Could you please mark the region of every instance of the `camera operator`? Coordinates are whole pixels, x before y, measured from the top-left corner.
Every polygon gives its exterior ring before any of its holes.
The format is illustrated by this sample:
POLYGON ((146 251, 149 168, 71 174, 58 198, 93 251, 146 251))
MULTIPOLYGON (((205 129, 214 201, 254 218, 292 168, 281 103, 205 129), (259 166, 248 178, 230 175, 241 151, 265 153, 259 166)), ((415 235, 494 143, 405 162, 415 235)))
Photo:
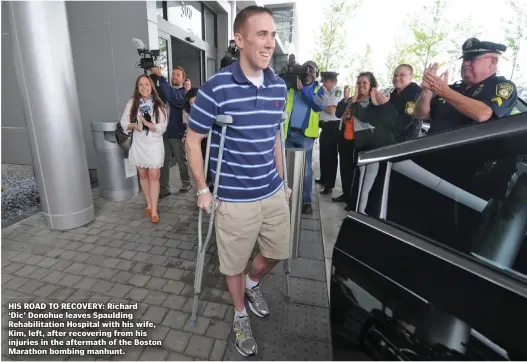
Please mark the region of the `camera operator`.
POLYGON ((296 61, 296 58, 294 54, 290 54, 289 56, 288 63, 284 65, 278 73, 280 77, 283 77, 285 74, 294 72, 297 67, 299 67, 299 65, 296 61))
POLYGON ((182 67, 176 66, 172 72, 171 81, 172 85, 164 78, 159 68, 155 67, 151 68, 151 72, 157 75, 160 88, 162 93, 168 102, 169 120, 167 130, 164 136, 165 152, 164 164, 161 170, 160 185, 160 197, 164 197, 170 195, 169 176, 172 154, 175 154, 179 169, 182 183, 182 186, 179 192, 184 193, 189 191, 191 184, 185 153, 184 145, 182 140, 184 136, 186 127, 183 122, 183 110, 185 103, 185 97, 187 92, 183 85, 186 75, 182 67))
POLYGON ((306 150, 306 157, 305 174, 303 190, 303 199, 302 214, 310 214, 313 212, 311 204, 312 180, 312 151, 314 140, 319 136, 319 112, 326 108, 322 103, 323 90, 316 80, 319 72, 316 63, 312 61, 309 61, 300 67, 295 68, 294 74, 285 74, 288 91, 285 109, 289 117, 285 122, 285 129, 286 137, 285 148, 302 148, 306 150), (296 75, 296 87, 293 88, 292 80, 296 75))

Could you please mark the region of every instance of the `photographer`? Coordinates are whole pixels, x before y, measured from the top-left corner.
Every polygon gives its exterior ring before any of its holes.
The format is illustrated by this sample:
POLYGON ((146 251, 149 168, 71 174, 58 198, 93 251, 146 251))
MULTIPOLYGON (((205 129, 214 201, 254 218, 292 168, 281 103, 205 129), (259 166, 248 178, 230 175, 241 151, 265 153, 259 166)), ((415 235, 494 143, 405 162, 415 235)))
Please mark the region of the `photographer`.
POLYGON ((302 214, 311 214, 313 210, 311 204, 312 182, 312 151, 314 140, 319 136, 319 112, 326 108, 322 103, 323 90, 316 80, 319 72, 316 63, 312 61, 309 61, 300 67, 295 68, 294 73, 284 75, 288 89, 285 110, 289 116, 285 123, 286 142, 285 143, 286 148, 302 148, 306 150, 306 157, 305 174, 303 190, 303 199, 302 214), (296 85, 292 82, 296 77, 296 85))
POLYGON ((187 92, 183 86, 183 83, 186 78, 185 70, 177 65, 172 72, 171 86, 163 76, 159 68, 155 67, 151 69, 152 73, 158 76, 159 86, 169 105, 169 121, 167 131, 164 137, 165 151, 164 165, 161 171, 160 184, 160 197, 164 197, 170 195, 169 176, 172 158, 172 154, 175 154, 179 169, 182 185, 180 193, 188 192, 191 186, 190 176, 189 175, 184 145, 182 140, 185 134, 186 126, 183 122, 183 108, 185 104, 185 97, 187 92))
POLYGON ((296 61, 296 58, 294 54, 290 54, 288 59, 288 63, 284 65, 281 69, 278 74, 281 77, 289 73, 291 73, 295 71, 295 69, 299 67, 299 65, 296 61))

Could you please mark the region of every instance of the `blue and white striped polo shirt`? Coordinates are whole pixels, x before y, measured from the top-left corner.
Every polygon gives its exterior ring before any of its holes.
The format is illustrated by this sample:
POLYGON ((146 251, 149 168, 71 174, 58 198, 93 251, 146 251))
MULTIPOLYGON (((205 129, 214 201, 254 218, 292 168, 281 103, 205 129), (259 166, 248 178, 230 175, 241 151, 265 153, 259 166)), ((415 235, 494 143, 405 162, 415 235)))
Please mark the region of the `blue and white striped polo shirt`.
POLYGON ((275 142, 286 100, 286 85, 270 68, 264 70, 264 82, 260 88, 251 83, 244 74, 238 60, 212 76, 200 89, 190 112, 189 127, 194 131, 205 135, 213 126, 209 166, 215 178, 221 128, 214 124, 217 115, 232 115, 233 123, 227 127, 218 191, 218 199, 229 202, 249 202, 264 199, 273 195, 282 187, 283 182, 277 171, 275 159, 275 142))

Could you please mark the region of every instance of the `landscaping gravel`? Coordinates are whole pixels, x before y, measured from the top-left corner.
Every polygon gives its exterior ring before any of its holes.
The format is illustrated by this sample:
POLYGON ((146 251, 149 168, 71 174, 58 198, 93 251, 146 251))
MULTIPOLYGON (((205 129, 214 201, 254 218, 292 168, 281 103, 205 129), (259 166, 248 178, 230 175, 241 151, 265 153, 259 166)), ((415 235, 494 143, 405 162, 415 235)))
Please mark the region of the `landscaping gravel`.
POLYGON ((37 188, 34 175, 33 166, 21 165, 7 165, 2 165, 2 178, 1 183, 3 191, 1 193, 1 216, 2 224, 22 214, 39 205, 37 188))

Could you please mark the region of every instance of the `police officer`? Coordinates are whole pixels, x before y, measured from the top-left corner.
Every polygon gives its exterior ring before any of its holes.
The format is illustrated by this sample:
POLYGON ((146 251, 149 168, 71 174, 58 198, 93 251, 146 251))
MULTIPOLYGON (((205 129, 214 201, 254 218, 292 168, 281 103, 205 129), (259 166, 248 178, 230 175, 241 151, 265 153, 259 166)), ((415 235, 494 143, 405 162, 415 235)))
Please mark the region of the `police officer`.
POLYGON ((416 104, 415 115, 417 119, 428 119, 432 122, 429 133, 436 133, 466 125, 498 119, 510 115, 517 101, 517 92, 515 84, 509 80, 496 74, 500 55, 508 48, 504 45, 471 38, 462 45, 462 53, 463 62, 461 71, 462 81, 448 86, 448 71, 438 77, 437 72, 438 64, 433 64, 424 71, 422 82, 423 90, 416 104))
POLYGON ((390 98, 389 102, 397 108, 398 112, 397 125, 399 129, 402 129, 402 133, 399 141, 405 141, 413 139, 417 137, 424 121, 415 119, 415 108, 416 102, 421 92, 421 88, 416 83, 412 81, 414 71, 412 66, 408 64, 400 64, 394 71, 392 81, 394 88, 390 94, 390 98))
POLYGON ((320 169, 321 174, 320 179, 314 181, 325 186, 320 194, 330 194, 335 184, 338 162, 338 141, 340 138, 340 132, 339 130, 340 120, 335 114, 337 106, 344 96, 342 91, 337 85, 337 78, 340 73, 332 72, 321 72, 321 76, 324 93, 322 97, 322 102, 325 106, 324 110, 320 113, 320 127, 322 131, 320 135, 320 169))

